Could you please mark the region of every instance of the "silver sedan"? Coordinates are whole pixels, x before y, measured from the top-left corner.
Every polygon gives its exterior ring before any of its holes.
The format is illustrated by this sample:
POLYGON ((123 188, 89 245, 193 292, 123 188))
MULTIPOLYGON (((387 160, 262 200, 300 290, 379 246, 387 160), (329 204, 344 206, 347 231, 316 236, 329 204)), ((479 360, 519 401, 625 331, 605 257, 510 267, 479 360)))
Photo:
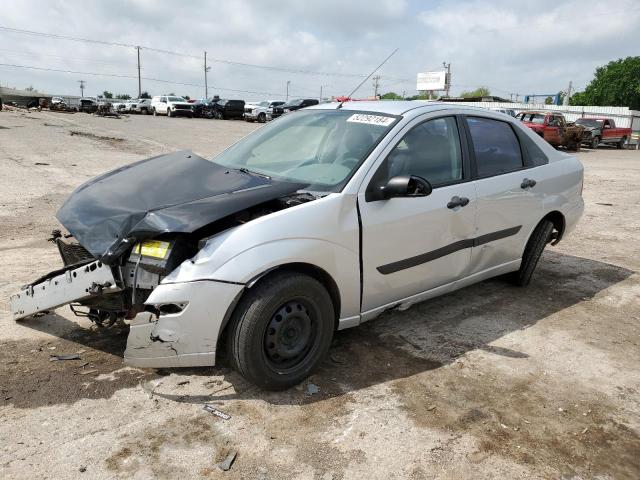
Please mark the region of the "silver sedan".
POLYGON ((582 213, 583 166, 575 157, 554 149, 519 122, 498 112, 438 103, 381 101, 324 104, 298 111, 265 125, 209 161, 190 152, 179 152, 139 162, 104 175, 80 187, 59 210, 58 219, 78 243, 56 237, 65 267, 31 284, 11 299, 16 320, 70 302, 85 306, 88 317, 100 324, 124 319, 131 323, 125 359, 131 366, 166 367, 213 365, 220 345, 224 340, 234 367, 249 380, 266 389, 285 389, 307 378, 329 349, 334 330, 356 326, 393 307, 404 307, 498 275, 508 274, 516 285, 528 285, 545 245, 557 243, 574 228, 582 213))

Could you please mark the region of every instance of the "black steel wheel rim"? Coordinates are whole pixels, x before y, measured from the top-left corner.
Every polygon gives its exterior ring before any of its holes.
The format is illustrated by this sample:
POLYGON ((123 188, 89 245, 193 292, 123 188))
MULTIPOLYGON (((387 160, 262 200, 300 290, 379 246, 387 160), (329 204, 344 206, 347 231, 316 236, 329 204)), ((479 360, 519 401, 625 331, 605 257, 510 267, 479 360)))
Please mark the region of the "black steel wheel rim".
POLYGON ((264 334, 264 353, 267 363, 271 369, 280 373, 285 373, 301 364, 309 355, 316 345, 318 337, 317 333, 318 325, 316 318, 316 313, 305 299, 298 298, 287 301, 276 310, 267 324, 264 334))

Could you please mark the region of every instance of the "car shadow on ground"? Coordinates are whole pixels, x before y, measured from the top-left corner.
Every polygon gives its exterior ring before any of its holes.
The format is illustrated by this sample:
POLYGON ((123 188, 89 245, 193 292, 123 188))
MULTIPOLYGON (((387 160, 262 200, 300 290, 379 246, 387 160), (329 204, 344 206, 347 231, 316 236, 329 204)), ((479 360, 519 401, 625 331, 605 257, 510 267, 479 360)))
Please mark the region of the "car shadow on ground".
MULTIPOLYGON (((528 328, 551 315, 590 299, 602 291, 630 277, 633 271, 603 262, 547 251, 540 263, 531 284, 525 288, 514 287, 502 278, 492 279, 416 305, 405 311, 390 311, 358 327, 336 332, 328 357, 309 380, 321 389, 318 395, 300 394, 305 385, 282 392, 265 392, 249 383, 228 367, 223 354, 217 367, 182 369, 144 370, 134 369, 120 381, 111 381, 110 387, 97 392, 73 387, 89 380, 77 372, 65 375, 52 373, 69 370, 68 362, 51 362, 42 357, 38 365, 27 366, 37 375, 46 376, 47 381, 38 383, 38 388, 48 390, 21 402, 19 396, 29 391, 14 392, 17 382, 23 382, 21 375, 9 376, 6 370, 0 374, 1 395, 14 397, 8 402, 27 407, 112 395, 115 390, 136 385, 142 381, 171 373, 220 378, 213 394, 210 389, 194 395, 155 392, 157 396, 185 403, 259 398, 271 404, 303 404, 319 401, 389 381, 407 377, 451 363, 469 351, 479 349, 501 357, 512 359, 528 358, 528 353, 491 345, 496 340, 512 332, 528 328), (57 393, 63 387, 65 396, 57 393)), ((67 328, 60 341, 70 342, 71 349, 85 347, 93 354, 93 365, 103 374, 123 369, 122 358, 126 342, 126 334, 116 331, 95 331, 77 326, 67 328)), ((73 322, 55 314, 24 321, 24 326, 49 332, 54 322, 73 322)), ((33 346, 4 348, 3 363, 8 363, 22 350, 33 346)))

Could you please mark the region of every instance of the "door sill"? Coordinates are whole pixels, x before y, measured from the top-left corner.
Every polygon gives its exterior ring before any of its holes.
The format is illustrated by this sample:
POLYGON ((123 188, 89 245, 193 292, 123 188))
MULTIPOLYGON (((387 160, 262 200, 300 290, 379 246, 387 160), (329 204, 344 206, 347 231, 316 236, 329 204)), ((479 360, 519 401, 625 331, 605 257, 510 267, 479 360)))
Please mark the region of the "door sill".
POLYGON ((404 311, 414 304, 448 293, 473 284, 489 278, 501 275, 518 270, 521 263, 521 259, 517 259, 473 274, 450 283, 436 287, 431 289, 375 308, 362 313, 360 317, 360 323, 373 319, 385 311, 390 309, 397 308, 404 311))

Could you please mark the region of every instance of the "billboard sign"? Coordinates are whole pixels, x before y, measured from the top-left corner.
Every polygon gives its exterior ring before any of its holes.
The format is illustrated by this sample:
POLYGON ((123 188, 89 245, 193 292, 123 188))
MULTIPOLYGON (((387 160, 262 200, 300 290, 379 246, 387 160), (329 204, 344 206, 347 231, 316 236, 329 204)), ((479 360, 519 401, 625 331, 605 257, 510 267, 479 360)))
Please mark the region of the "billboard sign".
POLYGON ((437 72, 433 72, 417 73, 417 90, 420 91, 445 90, 446 71, 439 71, 437 72))

